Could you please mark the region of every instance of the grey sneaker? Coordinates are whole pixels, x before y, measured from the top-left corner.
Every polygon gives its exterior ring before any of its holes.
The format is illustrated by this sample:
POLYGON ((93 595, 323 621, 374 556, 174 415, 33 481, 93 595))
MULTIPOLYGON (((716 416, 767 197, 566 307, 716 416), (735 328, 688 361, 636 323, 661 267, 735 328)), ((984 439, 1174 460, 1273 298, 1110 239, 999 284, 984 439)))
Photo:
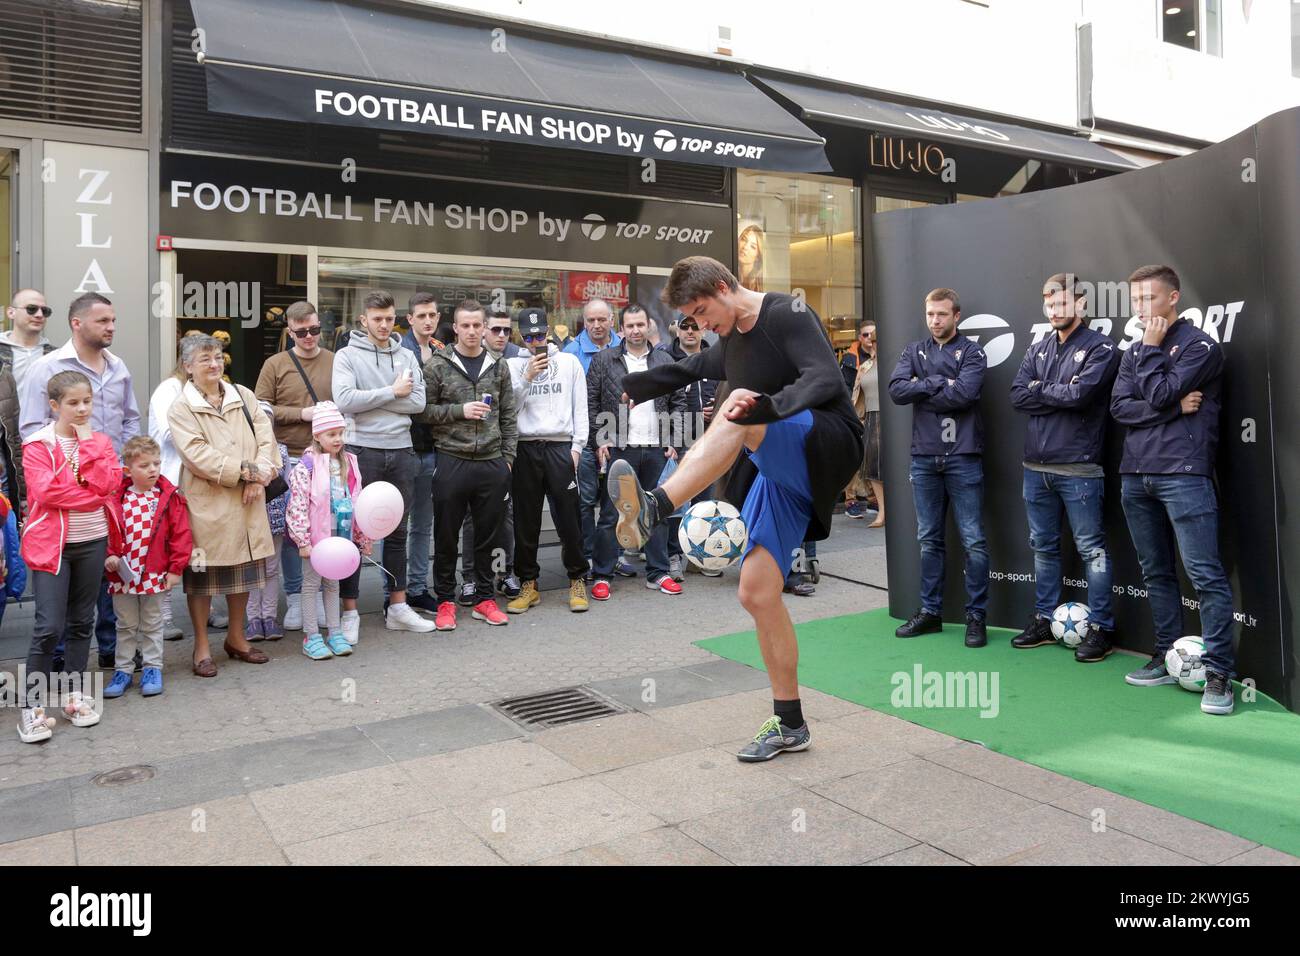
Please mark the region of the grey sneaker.
POLYGON ((1207 670, 1206 682, 1200 706, 1203 713, 1218 715, 1232 714, 1234 707, 1234 693, 1231 680, 1224 675, 1214 671, 1207 670))
POLYGON ((669 573, 673 580, 679 583, 683 582, 684 578, 684 566, 683 568, 684 558, 680 555, 674 555, 670 557, 669 569, 669 573))
POLYGON ((805 721, 804 727, 794 730, 781 724, 779 718, 774 715, 765 722, 754 739, 737 753, 738 759, 743 762, 758 762, 770 760, 782 752, 806 750, 810 745, 810 731, 805 721))
POLYGON ((1158 654, 1153 656, 1147 664, 1125 676, 1125 680, 1128 684, 1136 686, 1154 686, 1177 683, 1176 678, 1168 674, 1163 655, 1158 654))
POLYGON ((652 529, 658 522, 658 508, 654 497, 643 489, 632 466, 625 459, 617 459, 608 467, 607 492, 618 514, 615 536, 620 546, 627 550, 640 550, 650 538, 652 529))

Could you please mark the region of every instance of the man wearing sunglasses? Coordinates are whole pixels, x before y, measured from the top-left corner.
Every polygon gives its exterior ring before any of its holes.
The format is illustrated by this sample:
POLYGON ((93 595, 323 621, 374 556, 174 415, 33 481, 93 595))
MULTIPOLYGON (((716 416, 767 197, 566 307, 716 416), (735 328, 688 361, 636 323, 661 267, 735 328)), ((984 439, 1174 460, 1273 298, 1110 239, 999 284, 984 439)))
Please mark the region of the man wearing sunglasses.
MULTIPOLYGON (((311 417, 317 401, 332 401, 333 352, 322 347, 322 326, 315 305, 305 300, 291 304, 285 312, 290 349, 272 356, 263 365, 254 391, 259 401, 271 406, 274 433, 277 441, 283 443, 289 452, 289 470, 298 464, 304 451, 312 442, 311 417)), ((297 545, 286 535, 280 556, 287 607, 283 628, 298 631, 302 626, 301 604, 302 564, 297 545)), ((317 620, 325 620, 322 612, 317 620)))
POLYGON ((585 374, 577 357, 563 352, 548 341, 549 327, 544 309, 528 308, 520 311, 517 323, 527 351, 509 362, 517 412, 518 436, 517 454, 512 476, 514 511, 514 560, 522 581, 521 591, 507 606, 508 613, 521 614, 542 600, 536 583, 540 570, 537 557, 541 527, 543 498, 547 499, 562 548, 562 559, 570 581, 569 604, 571 612, 584 612, 589 608, 584 578, 589 566, 583 552, 577 468, 588 437, 588 411, 585 374))
POLYGON ((15 293, 6 313, 10 329, 0 333, 0 360, 11 369, 19 391, 27 371, 35 360, 56 348, 44 335, 45 324, 52 313, 42 293, 34 289, 23 289, 15 293))

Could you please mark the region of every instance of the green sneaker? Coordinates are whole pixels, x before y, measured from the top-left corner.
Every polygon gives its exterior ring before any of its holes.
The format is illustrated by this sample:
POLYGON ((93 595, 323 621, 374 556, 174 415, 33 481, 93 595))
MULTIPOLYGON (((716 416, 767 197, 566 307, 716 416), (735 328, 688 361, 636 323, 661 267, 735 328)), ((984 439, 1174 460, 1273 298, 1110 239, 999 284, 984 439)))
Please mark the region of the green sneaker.
POLYGON ((1200 705, 1202 712, 1209 714, 1220 715, 1232 714, 1234 707, 1234 693, 1231 680, 1224 675, 1214 671, 1207 671, 1204 693, 1200 705))
POLYGON ((774 715, 765 722, 754 739, 737 753, 738 759, 743 762, 758 762, 770 760, 782 752, 806 750, 810 745, 810 731, 806 722, 802 728, 791 729, 781 724, 779 718, 774 715))
POLYGON ((1155 654, 1147 664, 1125 676, 1125 680, 1128 684, 1136 686, 1154 686, 1177 683, 1177 679, 1168 673, 1163 655, 1155 654))

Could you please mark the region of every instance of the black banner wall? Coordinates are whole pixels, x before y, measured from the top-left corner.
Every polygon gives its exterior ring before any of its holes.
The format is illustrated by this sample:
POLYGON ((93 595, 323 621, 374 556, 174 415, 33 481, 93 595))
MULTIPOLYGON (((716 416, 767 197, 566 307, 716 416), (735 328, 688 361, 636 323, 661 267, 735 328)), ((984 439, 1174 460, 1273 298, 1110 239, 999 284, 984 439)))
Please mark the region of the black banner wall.
POLYGON ((342 169, 235 160, 179 154, 163 154, 159 225, 164 234, 177 237, 222 239, 368 249, 668 267, 687 255, 708 255, 727 261, 731 255, 732 214, 728 206, 619 197, 355 171, 348 181, 342 169))
MULTIPOLYGON (((1283 569, 1300 570, 1300 547, 1285 499, 1300 478, 1299 429, 1292 413, 1300 401, 1300 376, 1294 368, 1300 337, 1281 317, 1282 303, 1300 301, 1300 187, 1300 110, 1291 110, 1193 155, 1105 180, 1016 197, 875 215, 872 220, 882 395, 895 361, 906 343, 927 336, 922 299, 932 287, 954 287, 963 301, 962 332, 982 343, 990 361, 980 401, 985 427, 985 524, 991 559, 989 622, 1020 628, 1034 612, 1034 566, 1021 492, 1025 418, 1009 405, 1009 388, 1026 349, 1050 332, 1042 312, 1041 285, 1054 272, 1073 272, 1092 284, 1088 323, 1128 350, 1142 335, 1130 313, 1125 279, 1140 264, 1167 263, 1178 271, 1182 284, 1180 315, 1221 341, 1227 361, 1218 463, 1222 555, 1234 588, 1238 642, 1238 674, 1293 709, 1299 707, 1293 627, 1298 584, 1283 578, 1283 569)), ((911 410, 885 401, 882 413, 886 485, 895 490, 887 532, 891 613, 904 618, 918 607, 919 565, 915 518, 908 479, 911 410)), ((1155 642, 1139 566, 1120 505, 1118 468, 1121 427, 1112 421, 1108 442, 1106 502, 1108 543, 1113 562, 1117 627, 1120 646, 1150 652, 1155 642)), ((945 605, 951 618, 964 603, 962 548, 949 521, 945 605)), ((1087 600, 1086 581, 1067 537, 1062 540, 1066 599, 1087 600)), ((1186 634, 1199 631, 1195 590, 1182 578, 1186 634)))

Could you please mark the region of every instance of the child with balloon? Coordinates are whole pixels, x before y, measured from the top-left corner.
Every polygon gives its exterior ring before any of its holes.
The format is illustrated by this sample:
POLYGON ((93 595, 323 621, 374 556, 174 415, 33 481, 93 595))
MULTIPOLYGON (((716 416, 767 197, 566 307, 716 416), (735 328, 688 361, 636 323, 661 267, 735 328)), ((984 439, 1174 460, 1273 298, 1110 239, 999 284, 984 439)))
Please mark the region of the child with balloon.
POLYGON ((328 401, 315 404, 312 420, 313 441, 290 476, 289 503, 286 516, 288 532, 307 562, 304 566, 302 598, 303 628, 303 653, 314 661, 352 654, 352 647, 340 626, 339 581, 347 578, 359 567, 361 554, 371 554, 372 542, 354 519, 354 501, 361 489, 362 483, 356 456, 344 450, 345 420, 335 404, 328 401), (324 589, 326 637, 318 633, 316 594, 324 589))

